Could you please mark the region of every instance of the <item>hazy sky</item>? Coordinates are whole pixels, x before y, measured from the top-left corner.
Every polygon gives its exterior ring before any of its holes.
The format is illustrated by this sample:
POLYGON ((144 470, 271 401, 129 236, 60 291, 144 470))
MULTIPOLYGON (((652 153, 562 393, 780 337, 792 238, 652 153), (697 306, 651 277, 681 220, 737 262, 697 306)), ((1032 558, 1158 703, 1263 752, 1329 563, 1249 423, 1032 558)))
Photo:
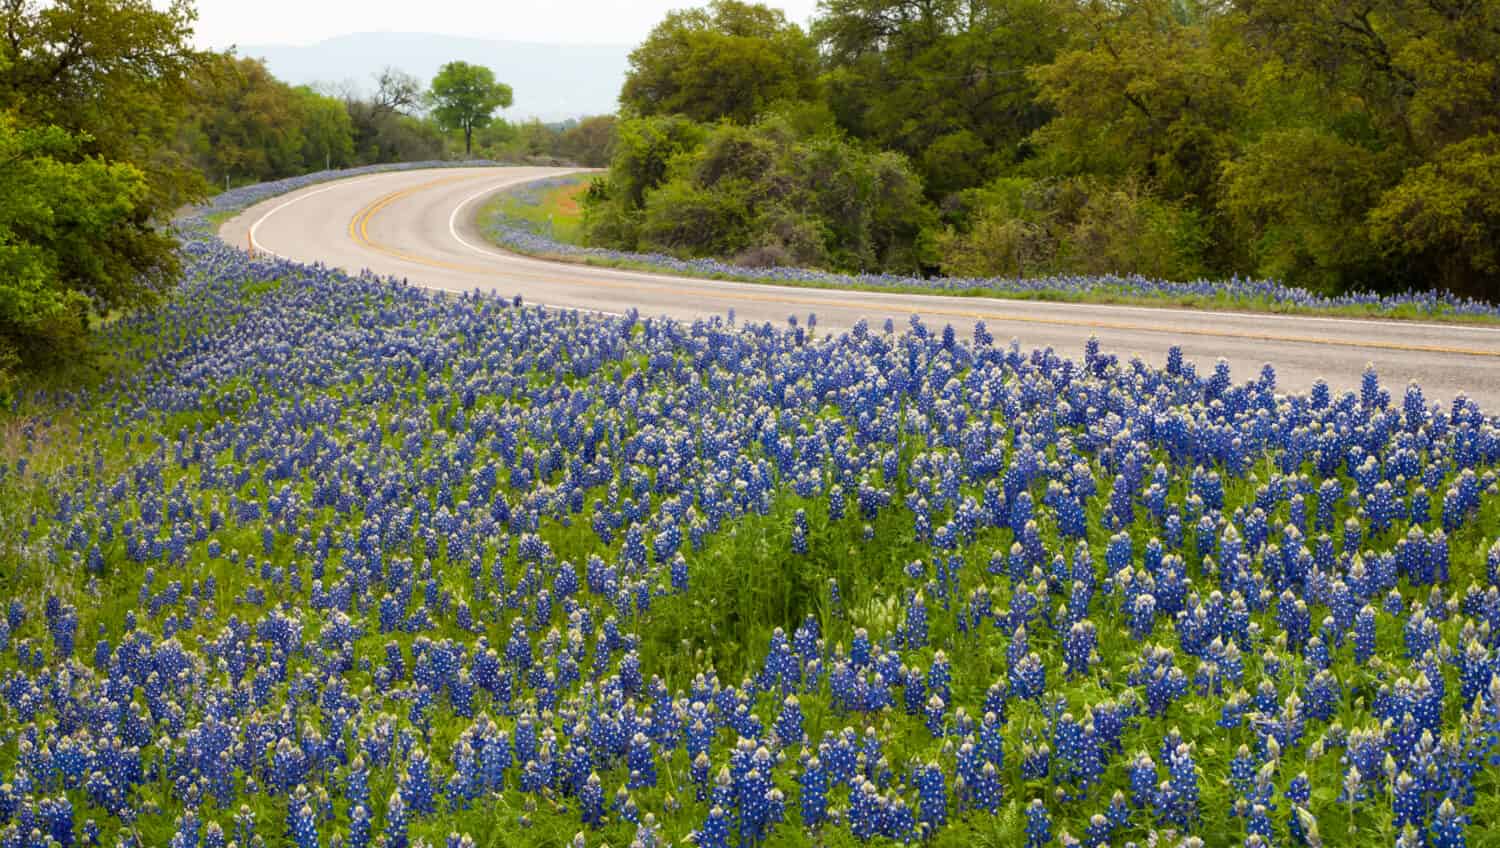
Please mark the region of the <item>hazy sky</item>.
MULTIPOLYGON (((222 48, 235 44, 308 44, 346 33, 381 31, 435 33, 554 43, 635 44, 671 9, 702 5, 694 0, 487 0, 256 0, 196 0, 199 13, 196 39, 200 47, 222 48)), ((816 0, 767 0, 768 4, 783 9, 792 21, 805 25, 816 7, 816 0)))

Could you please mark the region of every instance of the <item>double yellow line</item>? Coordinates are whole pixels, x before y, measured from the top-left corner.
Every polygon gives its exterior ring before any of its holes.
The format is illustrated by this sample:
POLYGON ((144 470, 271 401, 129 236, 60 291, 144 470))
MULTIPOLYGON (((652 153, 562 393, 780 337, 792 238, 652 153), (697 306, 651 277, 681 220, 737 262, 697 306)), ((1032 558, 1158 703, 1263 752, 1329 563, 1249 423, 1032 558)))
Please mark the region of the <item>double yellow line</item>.
MULTIPOLYGON (((1333 339, 1324 337, 1264 332, 1175 327, 1129 322, 1055 318, 1000 312, 922 306, 913 309, 921 314, 998 322, 1103 330, 1162 333, 1174 335, 1342 347, 1400 352, 1445 354, 1500 359, 1500 350, 1354 339, 1333 339)), ((369 234, 370 223, 376 215, 396 202, 437 186, 476 179, 466 176, 437 179, 385 195, 360 209, 349 222, 348 231, 351 240, 378 253, 429 267, 482 276, 497 276, 496 268, 462 264, 408 253, 375 241, 369 234)), ((714 295, 749 302, 772 303, 795 307, 849 308, 851 301, 839 299, 724 290, 714 295)), ((557 282, 641 292, 682 292, 682 288, 663 283, 642 283, 621 279, 581 278, 565 275, 566 263, 558 263, 557 282)))

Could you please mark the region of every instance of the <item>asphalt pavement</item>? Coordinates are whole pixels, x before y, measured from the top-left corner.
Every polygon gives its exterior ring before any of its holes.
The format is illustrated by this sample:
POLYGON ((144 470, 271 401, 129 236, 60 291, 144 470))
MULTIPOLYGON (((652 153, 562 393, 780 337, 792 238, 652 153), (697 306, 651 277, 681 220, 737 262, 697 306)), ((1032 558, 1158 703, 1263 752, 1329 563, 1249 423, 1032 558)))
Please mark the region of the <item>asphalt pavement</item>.
POLYGON ((1461 392, 1478 401, 1488 413, 1500 412, 1500 327, 1390 320, 1377 320, 818 289, 700 279, 560 263, 518 256, 487 243, 477 228, 476 213, 490 194, 518 183, 568 173, 570 169, 510 167, 391 172, 325 183, 260 203, 224 224, 220 235, 229 243, 300 261, 400 277, 427 288, 451 291, 485 290, 555 307, 619 313, 634 307, 646 316, 663 315, 684 319, 734 312, 740 322, 802 320, 815 313, 819 333, 847 329, 863 318, 876 330, 890 317, 901 327, 913 313, 935 328, 950 324, 965 337, 981 319, 998 342, 1016 338, 1026 349, 1050 347, 1063 355, 1080 357, 1087 338, 1097 335, 1104 350, 1126 359, 1137 355, 1154 364, 1164 364, 1168 348, 1178 344, 1203 373, 1223 357, 1237 380, 1252 379, 1266 362, 1275 366, 1280 388, 1303 392, 1321 377, 1336 391, 1356 389, 1367 364, 1373 363, 1383 383, 1399 399, 1409 381, 1418 381, 1428 399, 1445 403, 1461 392))

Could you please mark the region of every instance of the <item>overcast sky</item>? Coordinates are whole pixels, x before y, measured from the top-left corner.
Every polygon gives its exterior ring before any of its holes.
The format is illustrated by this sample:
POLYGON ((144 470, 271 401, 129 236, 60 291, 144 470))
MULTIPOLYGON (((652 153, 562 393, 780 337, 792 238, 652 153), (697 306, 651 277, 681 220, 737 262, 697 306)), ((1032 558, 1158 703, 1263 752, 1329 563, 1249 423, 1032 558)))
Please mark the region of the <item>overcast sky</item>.
MULTIPOLYGON (((196 39, 200 47, 220 49, 233 45, 258 44, 309 44, 342 34, 378 31, 434 33, 549 43, 636 44, 669 10, 702 4, 693 0, 487 0, 284 0, 196 0, 199 13, 196 39)), ((805 25, 816 7, 816 0, 769 0, 768 4, 783 9, 792 21, 805 25)))

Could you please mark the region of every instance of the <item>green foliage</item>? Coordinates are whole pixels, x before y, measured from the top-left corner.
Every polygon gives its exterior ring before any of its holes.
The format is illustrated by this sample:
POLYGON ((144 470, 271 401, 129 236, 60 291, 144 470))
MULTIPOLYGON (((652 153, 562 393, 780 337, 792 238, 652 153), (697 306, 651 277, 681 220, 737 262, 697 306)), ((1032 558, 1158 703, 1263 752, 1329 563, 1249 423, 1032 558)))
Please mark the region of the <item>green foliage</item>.
POLYGON ((610 175, 596 182, 585 200, 586 235, 589 243, 622 249, 657 251, 692 257, 725 256, 753 265, 798 265, 849 270, 918 269, 930 262, 926 234, 936 219, 925 202, 920 181, 904 157, 891 152, 870 152, 835 134, 801 137, 788 121, 777 116, 748 127, 727 123, 705 129, 682 118, 646 118, 623 121, 610 175))
POLYGON ((296 89, 302 114, 303 140, 302 158, 304 167, 310 170, 348 166, 354 162, 354 135, 352 119, 344 105, 337 100, 304 86, 296 89))
POLYGON ((150 218, 165 219, 183 204, 201 198, 206 185, 191 164, 169 147, 191 99, 191 79, 202 68, 204 57, 189 45, 196 13, 188 0, 157 4, 142 0, 58 0, 49 3, 9 2, 0 5, 0 29, 7 35, 0 50, 0 111, 12 112, 21 127, 56 126, 87 139, 81 140, 74 157, 97 156, 109 161, 133 163, 145 176, 149 190, 142 202, 150 218))
POLYGON ((1084 176, 1057 180, 1002 179, 965 195, 967 221, 962 229, 950 229, 938 237, 945 272, 953 275, 1024 277, 1064 274, 1107 275, 1126 269, 1158 279, 1188 280, 1202 274, 1202 258, 1209 245, 1209 234, 1194 209, 1157 197, 1137 178, 1112 182, 1084 176))
POLYGON ((922 0, 827 0, 813 29, 828 58, 825 81, 831 105, 841 127, 859 139, 906 154, 915 163, 932 198, 940 199, 999 175, 1030 155, 1029 134, 1047 122, 1049 111, 1036 97, 1036 86, 1026 75, 1026 68, 1049 61, 1064 39, 1059 3, 1048 0, 922 0))
POLYGON ((812 41, 778 9, 734 0, 714 0, 706 8, 671 12, 630 55, 630 67, 620 96, 621 105, 641 116, 682 114, 696 121, 708 122, 729 119, 746 125, 762 115, 773 102, 808 100, 816 94, 817 55, 812 41))
POLYGON ((174 2, 160 9, 143 0, 60 0, 45 4, 13 2, 0 5, 0 26, 6 34, 0 53, 0 373, 18 365, 31 370, 78 361, 89 321, 110 311, 152 303, 172 284, 177 267, 174 240, 158 227, 182 204, 202 196, 204 180, 168 144, 190 100, 189 76, 201 66, 201 57, 188 45, 194 13, 187 2, 174 2))
MULTIPOLYGON (((1260 204, 1254 237, 1277 246, 1296 241, 1295 229, 1313 230, 1302 261, 1287 263, 1285 250, 1270 251, 1271 269, 1291 265, 1290 277, 1310 276, 1332 289, 1363 285, 1381 288, 1440 286, 1489 299, 1500 297, 1500 269, 1484 255, 1495 231, 1493 206, 1469 193, 1473 179, 1493 185, 1485 138, 1500 130, 1500 112, 1494 108, 1500 93, 1500 2, 1487 0, 1458 4, 1379 0, 1353 4, 1323 0, 1239 0, 1243 37, 1273 74, 1265 74, 1272 101, 1295 106, 1279 110, 1279 119, 1322 136, 1318 144, 1305 142, 1280 152, 1284 204, 1260 204), (1332 183, 1322 176, 1332 169, 1341 181, 1332 183), (1316 220, 1318 215, 1337 216, 1336 221, 1316 220)), ((1268 170, 1260 162, 1228 173, 1234 177, 1268 170)))
POLYGON ((343 103, 306 88, 294 88, 273 77, 260 60, 235 57, 227 53, 209 56, 193 81, 194 95, 189 118, 184 124, 176 143, 208 178, 216 182, 230 178, 244 182, 265 181, 354 162, 354 130, 350 116, 343 103))
POLYGON ((644 206, 646 194, 665 181, 669 162, 675 157, 700 145, 708 129, 685 118, 677 117, 651 117, 620 122, 613 158, 607 182, 590 194, 596 201, 606 196, 616 199, 622 209, 632 211, 644 206))
POLYGON ((21 129, 12 116, 0 114, 0 375, 14 363, 32 368, 55 366, 80 353, 90 314, 150 301, 176 271, 175 246, 169 236, 149 228, 149 188, 141 171, 128 163, 108 163, 96 157, 76 158, 89 139, 57 128, 21 129))
POLYGON ((561 156, 585 167, 600 168, 607 166, 612 155, 616 138, 616 118, 612 115, 587 117, 567 128, 557 138, 556 149, 561 156))
POLYGON ((445 152, 444 134, 429 121, 419 119, 412 114, 422 105, 423 87, 418 78, 392 67, 387 67, 375 76, 375 92, 368 96, 352 90, 343 92, 342 99, 353 128, 355 157, 359 165, 397 161, 416 161, 441 158, 445 152))
POLYGON ((432 107, 432 116, 443 130, 463 132, 466 156, 472 154, 473 132, 490 124, 497 109, 510 106, 514 100, 510 86, 496 81, 490 69, 455 60, 443 66, 432 81, 429 97, 432 107))
POLYGON ((1379 155, 1319 129, 1301 128, 1270 131, 1246 148, 1238 160, 1224 164, 1224 192, 1222 205, 1247 241, 1256 271, 1268 276, 1298 280, 1312 288, 1335 291, 1343 280, 1373 280, 1379 272, 1379 254, 1370 240, 1363 216, 1377 196, 1386 166, 1379 155))
MULTIPOLYGON (((1419 256, 1438 271, 1440 281, 1448 288, 1464 292, 1476 280, 1500 281, 1500 135, 1491 133, 1451 145, 1439 152, 1434 161, 1407 172, 1399 184, 1384 194, 1370 213, 1371 237, 1375 243, 1389 245, 1392 253, 1419 256)), ((1475 293, 1495 296, 1494 288, 1481 288, 1475 293)))

